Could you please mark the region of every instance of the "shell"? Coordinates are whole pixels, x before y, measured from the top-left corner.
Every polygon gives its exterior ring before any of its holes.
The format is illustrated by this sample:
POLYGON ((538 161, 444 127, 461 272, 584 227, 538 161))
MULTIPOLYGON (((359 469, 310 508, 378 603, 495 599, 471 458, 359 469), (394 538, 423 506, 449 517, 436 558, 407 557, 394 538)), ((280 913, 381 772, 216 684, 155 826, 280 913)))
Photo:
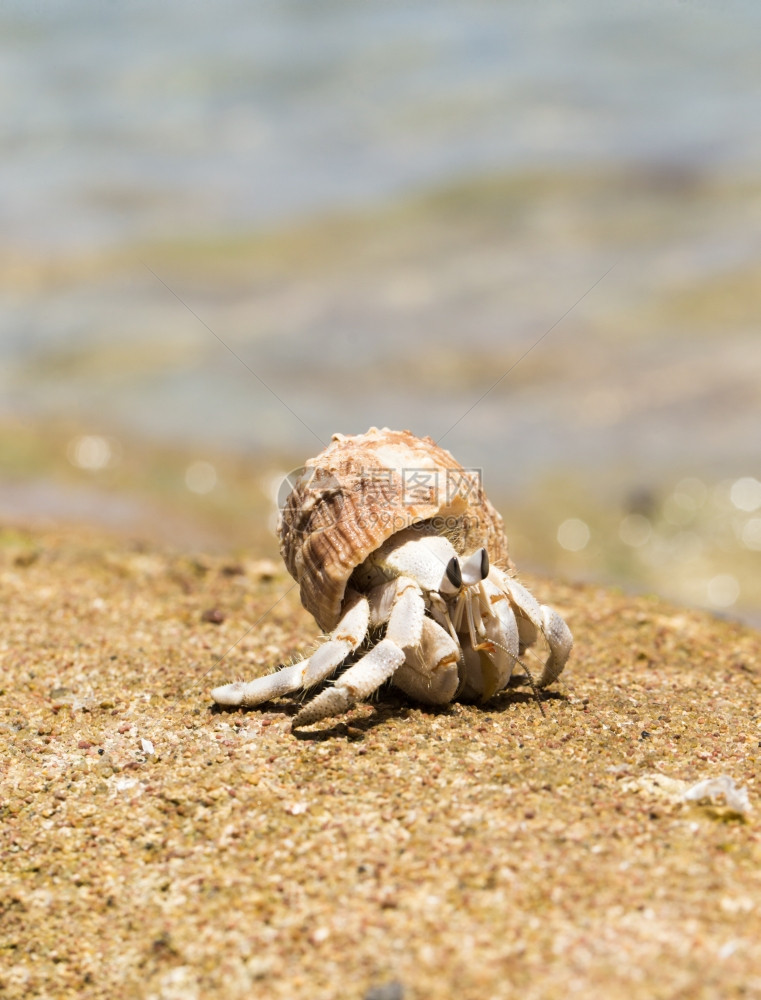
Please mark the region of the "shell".
POLYGON ((463 469, 448 451, 441 448, 429 437, 419 438, 406 431, 372 428, 365 434, 350 436, 335 434, 326 450, 304 464, 283 507, 278 528, 281 553, 290 573, 299 584, 302 603, 326 632, 332 630, 338 621, 347 584, 355 568, 393 534, 420 521, 431 522, 439 532, 448 536, 459 554, 467 554, 485 545, 492 563, 512 573, 502 519, 485 496, 477 472, 463 469))

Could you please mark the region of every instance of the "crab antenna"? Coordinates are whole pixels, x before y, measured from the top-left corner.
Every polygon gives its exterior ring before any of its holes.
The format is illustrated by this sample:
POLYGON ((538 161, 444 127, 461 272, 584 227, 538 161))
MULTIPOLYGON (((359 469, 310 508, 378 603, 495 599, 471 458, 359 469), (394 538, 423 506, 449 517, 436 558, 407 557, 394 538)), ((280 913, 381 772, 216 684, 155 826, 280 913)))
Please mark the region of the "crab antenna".
POLYGON ((519 657, 514 654, 502 644, 490 638, 488 641, 501 649, 523 669, 526 675, 536 702, 543 717, 546 718, 546 713, 532 675, 527 665, 519 657))
POLYGON ((532 675, 526 664, 516 658, 517 662, 521 665, 527 677, 537 704, 543 717, 546 718, 546 713, 532 675))
POLYGON ((481 548, 474 553, 461 564, 461 576, 463 585, 470 586, 479 582, 487 577, 489 573, 489 563, 488 554, 485 548, 481 548))

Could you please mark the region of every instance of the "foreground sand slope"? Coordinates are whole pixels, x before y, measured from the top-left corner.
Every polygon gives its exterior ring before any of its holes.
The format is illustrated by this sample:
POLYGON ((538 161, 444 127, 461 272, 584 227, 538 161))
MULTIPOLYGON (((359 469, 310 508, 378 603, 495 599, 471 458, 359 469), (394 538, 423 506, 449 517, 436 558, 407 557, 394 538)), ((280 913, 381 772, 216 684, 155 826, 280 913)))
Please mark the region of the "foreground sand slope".
POLYGON ((761 997, 761 807, 759 803, 761 636, 753 631, 647 599, 528 578, 532 591, 565 614, 578 640, 570 666, 546 699, 544 719, 525 686, 517 686, 485 708, 457 704, 442 712, 420 709, 388 693, 333 727, 299 739, 289 732, 290 702, 273 711, 221 711, 210 708, 210 686, 254 673, 311 648, 316 631, 280 566, 256 560, 193 559, 72 532, 44 535, 4 532, 0 549, 1 760, 0 991, 6 997, 143 997, 164 1000, 253 997, 360 1000, 369 995, 417 998, 761 997), (748 789, 753 810, 740 816, 718 805, 687 804, 682 794, 693 782, 722 773, 748 789))

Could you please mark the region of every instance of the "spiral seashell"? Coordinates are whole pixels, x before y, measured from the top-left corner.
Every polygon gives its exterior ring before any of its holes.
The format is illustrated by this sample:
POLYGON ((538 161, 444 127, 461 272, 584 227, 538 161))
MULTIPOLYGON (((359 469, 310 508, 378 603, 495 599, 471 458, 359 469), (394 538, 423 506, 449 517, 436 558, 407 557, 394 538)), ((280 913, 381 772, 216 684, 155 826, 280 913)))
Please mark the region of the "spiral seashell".
POLYGON ((406 431, 372 428, 365 434, 353 436, 335 434, 326 450, 307 461, 283 507, 278 528, 281 553, 290 573, 299 584, 302 603, 326 632, 332 630, 340 618, 345 591, 354 570, 395 533, 418 523, 448 537, 459 554, 466 555, 484 546, 493 565, 512 572, 502 518, 484 495, 478 471, 465 469, 429 437, 419 438, 406 431))

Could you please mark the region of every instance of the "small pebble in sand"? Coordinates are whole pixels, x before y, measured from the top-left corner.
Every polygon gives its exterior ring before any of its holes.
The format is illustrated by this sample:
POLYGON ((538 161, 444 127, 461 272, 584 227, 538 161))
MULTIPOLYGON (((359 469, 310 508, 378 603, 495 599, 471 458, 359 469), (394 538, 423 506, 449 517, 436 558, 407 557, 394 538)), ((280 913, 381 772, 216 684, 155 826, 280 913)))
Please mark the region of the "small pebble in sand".
POLYGON ((403 1000, 404 994, 404 987, 399 981, 395 980, 385 984, 371 988, 365 995, 364 1000, 403 1000))
POLYGON ((215 624, 221 624, 226 619, 224 614, 219 608, 209 608, 202 613, 201 618, 203 622, 215 624))

